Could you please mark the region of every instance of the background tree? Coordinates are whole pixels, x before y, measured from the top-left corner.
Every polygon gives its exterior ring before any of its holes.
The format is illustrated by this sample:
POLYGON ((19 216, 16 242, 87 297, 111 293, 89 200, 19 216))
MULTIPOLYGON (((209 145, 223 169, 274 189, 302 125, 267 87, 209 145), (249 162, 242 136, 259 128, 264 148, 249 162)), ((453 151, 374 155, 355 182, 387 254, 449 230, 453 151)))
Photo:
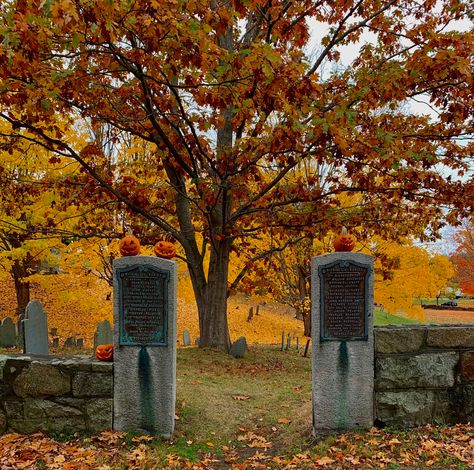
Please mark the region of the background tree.
POLYGON ((61 232, 55 228, 60 219, 67 219, 68 215, 58 210, 59 195, 55 190, 54 175, 61 172, 49 160, 52 156, 41 146, 30 144, 18 138, 9 148, 9 152, 0 149, 0 184, 2 191, 0 210, 0 267, 10 275, 14 282, 16 297, 16 314, 23 313, 30 299, 30 275, 57 267, 59 263, 58 248, 61 244, 60 240, 61 232))
POLYGON ((391 243, 381 240, 376 240, 371 248, 376 255, 375 270, 375 285, 374 294, 376 303, 382 305, 385 310, 393 314, 402 312, 415 319, 424 320, 424 312, 420 305, 415 304, 415 300, 429 299, 437 297, 445 290, 454 274, 453 266, 447 257, 442 255, 431 255, 422 247, 414 246, 408 241, 403 244, 391 243))
MULTIPOLYGON (((230 347, 226 310, 228 291, 251 270, 252 262, 246 263, 235 279, 229 279, 230 251, 252 252, 251 237, 269 232, 282 249, 311 227, 323 232, 338 230, 341 224, 363 227, 363 237, 377 232, 386 239, 411 235, 434 237, 445 221, 455 224, 473 202, 472 180, 463 180, 474 149, 472 142, 462 142, 473 130, 472 32, 453 31, 450 23, 470 14, 468 0, 440 5, 435 2, 362 0, 343 2, 269 0, 181 2, 173 0, 124 2, 68 0, 48 2, 17 0, 0 5, 0 118, 13 125, 7 136, 26 136, 20 132, 27 129, 34 140, 59 156, 77 162, 90 180, 88 197, 117 202, 176 239, 185 253, 199 311, 201 346, 230 347), (86 146, 74 144, 54 122, 56 114, 68 118, 72 127, 79 117, 94 127, 109 125, 111 144, 126 134, 150 146, 150 156, 140 155, 140 173, 109 158, 92 138, 86 146), (360 52, 350 66, 324 73, 323 64, 338 62, 341 46, 357 44, 360 52), (435 116, 408 114, 400 109, 409 100, 424 100, 436 110, 435 116), (339 194, 356 193, 361 196, 351 211, 339 212, 339 194), (317 25, 311 41, 319 48, 311 60, 305 53, 310 39, 309 23, 317 25), (371 32, 371 41, 358 43, 363 32, 371 32), (306 163, 306 174, 296 172, 306 163), (206 252, 210 259, 205 271, 206 252)), ((254 253, 257 259, 266 253, 254 253)))
POLYGON ((463 293, 469 295, 474 295, 474 224, 472 219, 465 221, 462 227, 455 234, 454 238, 458 245, 455 251, 450 258, 456 270, 456 280, 463 293))

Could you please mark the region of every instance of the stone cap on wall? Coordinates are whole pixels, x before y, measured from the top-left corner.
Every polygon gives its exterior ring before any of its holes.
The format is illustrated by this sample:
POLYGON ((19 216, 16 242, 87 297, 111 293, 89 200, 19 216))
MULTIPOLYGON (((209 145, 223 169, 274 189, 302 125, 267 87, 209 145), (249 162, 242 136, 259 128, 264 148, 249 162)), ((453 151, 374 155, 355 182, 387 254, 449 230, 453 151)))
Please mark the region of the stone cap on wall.
POLYGON ((378 326, 374 327, 375 350, 376 354, 394 354, 411 353, 444 349, 470 349, 474 348, 474 324, 451 324, 437 325, 432 324, 428 325, 396 325, 378 326))

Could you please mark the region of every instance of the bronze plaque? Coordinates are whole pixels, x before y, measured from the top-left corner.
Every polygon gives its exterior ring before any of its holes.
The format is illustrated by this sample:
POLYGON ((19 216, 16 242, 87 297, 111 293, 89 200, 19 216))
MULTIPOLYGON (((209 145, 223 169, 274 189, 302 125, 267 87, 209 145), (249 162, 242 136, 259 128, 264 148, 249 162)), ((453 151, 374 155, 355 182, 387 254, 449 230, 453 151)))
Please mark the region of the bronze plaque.
POLYGON ((120 345, 167 346, 168 291, 169 272, 152 266, 133 266, 133 267, 117 269, 119 297, 120 345))
POLYGON ((321 295, 321 326, 320 337, 321 341, 340 340, 367 340, 368 290, 368 280, 369 266, 358 263, 342 260, 319 268, 321 295))

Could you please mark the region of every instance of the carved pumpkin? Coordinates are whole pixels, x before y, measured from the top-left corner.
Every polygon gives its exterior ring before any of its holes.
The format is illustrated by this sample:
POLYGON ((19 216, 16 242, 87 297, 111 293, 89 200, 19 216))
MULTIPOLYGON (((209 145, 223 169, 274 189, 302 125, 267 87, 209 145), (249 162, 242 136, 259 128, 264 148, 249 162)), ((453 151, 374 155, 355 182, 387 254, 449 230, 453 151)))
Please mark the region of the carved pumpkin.
POLYGON ((162 258, 169 259, 173 258, 176 254, 176 248, 173 243, 166 241, 161 241, 157 242, 154 247, 154 251, 156 255, 157 256, 162 258))
POLYGON ((111 344, 105 344, 97 346, 96 351, 96 358, 101 361, 112 361, 113 359, 113 345, 111 344))
POLYGON ((341 234, 336 237, 333 243, 334 248, 336 252, 348 252, 352 251, 355 246, 356 242, 354 237, 347 233, 347 228, 343 227, 341 234))
POLYGON ((135 236, 129 235, 121 239, 119 245, 119 249, 122 256, 134 256, 140 254, 140 242, 135 236))

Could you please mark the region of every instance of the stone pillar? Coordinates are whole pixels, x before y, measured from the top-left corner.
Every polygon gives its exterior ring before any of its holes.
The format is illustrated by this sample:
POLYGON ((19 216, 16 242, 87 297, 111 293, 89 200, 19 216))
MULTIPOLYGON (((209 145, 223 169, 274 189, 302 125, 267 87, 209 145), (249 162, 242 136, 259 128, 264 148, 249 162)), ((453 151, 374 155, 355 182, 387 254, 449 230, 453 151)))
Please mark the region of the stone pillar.
POLYGON ((113 261, 114 283, 114 417, 113 428, 118 431, 131 431, 140 433, 157 434, 169 439, 174 430, 176 391, 176 320, 177 298, 177 262, 156 257, 144 256, 131 256, 118 259, 113 261))
POLYGON ((374 383, 373 297, 373 257, 359 253, 339 252, 312 258, 312 341, 313 431, 315 435, 360 428, 369 428, 373 425, 374 415, 373 405, 374 383))

